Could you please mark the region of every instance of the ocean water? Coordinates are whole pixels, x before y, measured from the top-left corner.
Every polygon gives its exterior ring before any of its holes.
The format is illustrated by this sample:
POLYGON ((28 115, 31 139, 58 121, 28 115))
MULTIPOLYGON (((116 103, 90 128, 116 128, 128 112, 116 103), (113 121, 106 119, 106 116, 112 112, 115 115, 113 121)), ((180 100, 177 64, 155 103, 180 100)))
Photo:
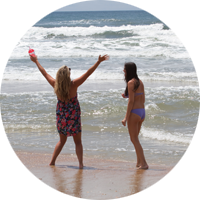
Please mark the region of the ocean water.
MULTIPOLYGON (((128 131, 121 123, 126 113, 127 101, 121 97, 125 87, 123 71, 124 63, 131 61, 136 63, 139 77, 144 83, 145 87, 146 99, 145 107, 146 111, 146 118, 141 130, 140 138, 147 161, 151 164, 175 165, 184 154, 193 137, 199 116, 199 91, 197 74, 187 51, 171 29, 158 19, 144 11, 114 11, 110 12, 53 12, 39 21, 24 34, 13 51, 5 69, 2 82, 0 98, 1 104, 1 114, 6 134, 14 150, 21 151, 52 153, 59 138, 56 128, 55 112, 57 100, 52 88, 44 79, 35 65, 30 60, 28 54, 29 46, 34 49, 42 66, 54 77, 59 67, 64 64, 72 69, 71 73, 72 79, 77 78, 96 62, 99 55, 108 54, 111 59, 102 63, 98 68, 78 90, 78 96, 82 112, 82 121, 84 156, 91 156, 109 159, 131 161, 136 162, 135 150, 130 141, 128 131)), ((75 154, 75 148, 72 138, 69 138, 64 148, 63 153, 75 154)))

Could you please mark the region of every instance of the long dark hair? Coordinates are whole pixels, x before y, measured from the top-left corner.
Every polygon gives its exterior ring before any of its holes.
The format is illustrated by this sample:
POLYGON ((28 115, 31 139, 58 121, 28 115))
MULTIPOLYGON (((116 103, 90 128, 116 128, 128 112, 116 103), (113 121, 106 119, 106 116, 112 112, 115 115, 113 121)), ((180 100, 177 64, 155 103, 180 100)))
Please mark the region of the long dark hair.
POLYGON ((137 80, 135 83, 134 87, 134 91, 133 89, 134 93, 138 88, 140 84, 140 83, 137 73, 137 68, 136 64, 132 62, 127 62, 129 63, 125 63, 124 68, 125 72, 126 70, 126 75, 124 80, 126 81, 126 85, 127 85, 125 90, 125 94, 127 97, 128 93, 128 83, 132 78, 133 80, 133 78, 137 80))

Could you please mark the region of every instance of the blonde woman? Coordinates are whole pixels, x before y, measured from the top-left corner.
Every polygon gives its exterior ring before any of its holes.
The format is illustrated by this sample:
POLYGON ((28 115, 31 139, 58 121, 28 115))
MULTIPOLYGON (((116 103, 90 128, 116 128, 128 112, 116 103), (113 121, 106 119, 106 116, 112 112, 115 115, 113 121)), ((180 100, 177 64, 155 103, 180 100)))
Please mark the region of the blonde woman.
POLYGON ((103 56, 99 56, 98 60, 92 67, 88 69, 88 71, 78 78, 71 80, 70 75, 70 71, 71 69, 66 66, 62 66, 58 71, 56 75, 56 79, 49 75, 41 65, 38 60, 37 56, 33 57, 31 55, 30 59, 35 63, 42 74, 53 88, 58 99, 56 111, 57 128, 60 138, 59 142, 56 144, 53 155, 51 161, 49 165, 55 165, 55 162, 63 147, 67 140, 67 136, 72 136, 76 147, 76 152, 79 163, 79 168, 82 169, 83 167, 83 150, 81 136, 81 112, 80 107, 77 96, 77 90, 80 85, 94 72, 101 62, 109 59, 108 54, 103 56))

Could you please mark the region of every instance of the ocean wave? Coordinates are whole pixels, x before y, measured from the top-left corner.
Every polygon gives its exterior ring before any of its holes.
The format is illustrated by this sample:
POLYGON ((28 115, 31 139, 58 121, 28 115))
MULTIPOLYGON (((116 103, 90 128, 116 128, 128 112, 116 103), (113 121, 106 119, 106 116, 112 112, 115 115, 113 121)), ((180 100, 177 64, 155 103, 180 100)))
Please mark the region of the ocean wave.
POLYGON ((173 58, 180 59, 189 58, 189 55, 182 44, 171 30, 163 30, 163 24, 152 24, 150 25, 139 25, 135 26, 129 25, 117 27, 107 27, 109 26, 99 27, 94 26, 86 27, 64 27, 54 28, 32 27, 21 39, 11 55, 11 58, 24 58, 28 56, 27 52, 30 45, 36 52, 40 57, 48 58, 46 57, 90 57, 97 56, 103 52, 105 52, 113 57, 136 57, 173 58))
POLYGON ((122 31, 139 32, 144 31, 148 31, 146 30, 148 26, 150 32, 151 28, 153 30, 159 31, 157 30, 162 30, 163 25, 162 24, 158 24, 154 26, 150 25, 143 26, 139 26, 123 25, 119 27, 111 27, 107 26, 101 27, 96 26, 82 27, 59 27, 51 28, 37 27, 33 27, 29 29, 21 39, 22 40, 26 41, 27 40, 36 40, 49 39, 48 35, 53 36, 49 38, 53 38, 57 36, 62 35, 66 37, 85 37, 92 36, 98 34, 102 34, 107 32, 111 32, 114 34, 117 32, 122 31), (155 28, 158 27, 160 28, 155 28))
MULTIPOLYGON (((157 81, 178 82, 183 82, 198 83, 197 75, 196 72, 187 72, 189 73, 183 72, 154 72, 142 70, 140 70, 139 75, 140 79, 144 81, 157 81)), ((21 70, 18 68, 13 67, 9 66, 11 67, 6 67, 3 77, 3 80, 45 80, 44 78, 39 71, 34 68, 28 67, 21 68, 21 70)), ((124 80, 124 76, 121 70, 110 70, 98 69, 98 71, 96 71, 87 79, 90 80, 124 80)), ((74 79, 80 77, 84 72, 85 74, 86 70, 79 70, 73 69, 71 73, 71 78, 74 79)), ((57 69, 48 69, 48 73, 52 75, 50 76, 56 77, 57 69)))
POLYGON ((192 134, 187 136, 187 135, 179 133, 178 132, 172 133, 162 130, 155 129, 149 128, 147 128, 143 127, 141 131, 141 134, 144 138, 145 137, 161 141, 166 141, 178 143, 190 144, 190 143, 192 139, 192 134))
POLYGON ((140 75, 140 76, 142 80, 155 81, 169 81, 180 82, 184 82, 184 81, 197 83, 198 81, 196 72, 142 72, 140 75))
POLYGON ((78 27, 76 26, 87 27, 93 25, 103 26, 101 25, 103 24, 107 24, 112 23, 110 24, 124 22, 120 19, 110 18, 106 19, 102 18, 103 19, 88 19, 70 20, 55 21, 45 22, 47 21, 43 22, 41 21, 34 25, 34 27, 54 28, 57 27, 78 27))
MULTIPOLYGON (((23 80, 28 81, 28 80, 32 81, 41 80, 45 80, 43 76, 37 70, 28 68, 30 69, 25 70, 13 69, 14 70, 5 71, 0 69, 0 76, 0 80, 23 80)), ((89 80, 122 80, 123 78, 123 74, 121 73, 105 71, 99 70, 99 71, 92 74, 88 79, 89 80)), ((83 70, 73 70, 71 77, 73 79, 77 78, 87 71, 83 70)), ((48 70, 48 73, 52 75, 54 77, 56 77, 56 73, 58 69, 54 69, 56 70, 48 70)))
POLYGON ((34 92, 30 91, 29 92, 25 92, 9 93, 1 93, 0 98, 0 100, 2 100, 6 98, 16 98, 14 97, 19 98, 17 97, 24 98, 31 98, 29 99, 36 98, 41 98, 43 99, 45 95, 51 96, 54 93, 51 91, 36 91, 38 92, 32 91, 34 92))
POLYGON ((196 98, 194 99, 198 101, 199 101, 200 96, 199 89, 198 85, 196 86, 180 86, 176 87, 170 86, 169 87, 159 86, 155 88, 153 87, 148 87, 148 89, 146 91, 146 95, 148 95, 148 97, 153 99, 160 96, 160 100, 162 101, 162 98, 174 100, 175 99, 184 99, 188 100, 196 98))
MULTIPOLYGON (((55 122, 54 124, 52 120, 52 123, 50 124, 29 124, 27 123, 21 124, 18 121, 19 124, 15 123, 15 124, 4 123, 5 132, 8 134, 11 133, 24 133, 28 135, 29 135, 30 132, 38 132, 38 134, 39 136, 44 135, 51 133, 57 133, 56 126, 55 122), (45 129, 45 133, 44 131, 45 129)), ((38 118, 37 120, 39 120, 38 118)))

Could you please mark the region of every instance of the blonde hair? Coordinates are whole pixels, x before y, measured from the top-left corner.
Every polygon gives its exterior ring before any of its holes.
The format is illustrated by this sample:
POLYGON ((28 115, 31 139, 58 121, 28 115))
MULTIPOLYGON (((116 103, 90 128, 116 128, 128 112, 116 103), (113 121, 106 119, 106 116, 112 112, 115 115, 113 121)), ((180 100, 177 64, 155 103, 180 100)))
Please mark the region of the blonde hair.
POLYGON ((64 65, 57 71, 55 84, 54 91, 58 98, 63 101, 69 101, 70 97, 69 92, 71 84, 70 71, 68 67, 64 65))

